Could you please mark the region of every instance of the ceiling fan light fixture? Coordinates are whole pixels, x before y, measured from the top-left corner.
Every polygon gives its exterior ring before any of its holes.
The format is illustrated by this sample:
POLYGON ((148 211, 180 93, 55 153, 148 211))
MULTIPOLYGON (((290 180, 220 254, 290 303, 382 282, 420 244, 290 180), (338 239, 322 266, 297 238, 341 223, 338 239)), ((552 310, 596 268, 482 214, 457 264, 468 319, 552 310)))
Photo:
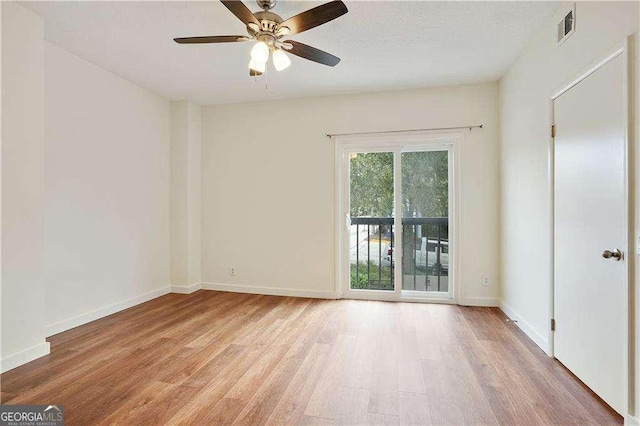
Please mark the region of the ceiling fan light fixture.
POLYGON ((266 68, 266 63, 255 61, 257 60, 251 59, 249 63, 249 69, 259 75, 264 73, 266 68))
POLYGON ((267 44, 263 41, 258 41, 254 46, 251 51, 251 55, 252 61, 265 65, 269 58, 269 48, 267 44))
POLYGON ((287 68, 291 65, 291 61, 284 51, 279 49, 275 49, 273 53, 273 62, 275 67, 277 71, 281 71, 287 68))

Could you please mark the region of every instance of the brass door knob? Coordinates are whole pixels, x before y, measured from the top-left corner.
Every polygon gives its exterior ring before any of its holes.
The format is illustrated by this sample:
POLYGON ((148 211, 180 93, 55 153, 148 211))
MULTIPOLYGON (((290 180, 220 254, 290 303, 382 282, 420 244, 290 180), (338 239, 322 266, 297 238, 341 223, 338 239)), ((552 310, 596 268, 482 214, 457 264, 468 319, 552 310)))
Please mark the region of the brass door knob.
POLYGON ((613 258, 617 261, 620 261, 622 258, 622 253, 619 249, 615 249, 614 251, 607 250, 603 251, 602 256, 603 258, 608 259, 613 258))

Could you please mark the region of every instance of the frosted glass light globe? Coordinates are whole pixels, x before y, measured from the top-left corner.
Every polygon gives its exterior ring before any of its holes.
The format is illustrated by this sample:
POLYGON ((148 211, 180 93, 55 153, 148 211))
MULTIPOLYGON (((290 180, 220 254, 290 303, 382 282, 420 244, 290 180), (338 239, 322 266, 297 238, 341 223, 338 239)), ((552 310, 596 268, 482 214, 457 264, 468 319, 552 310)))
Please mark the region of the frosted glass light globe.
POLYGON ((257 62, 264 64, 268 61, 269 55, 269 48, 267 44, 262 41, 258 41, 254 46, 251 51, 251 58, 257 62))
POLYGON ((257 62, 256 60, 252 59, 251 59, 249 63, 249 68, 257 73, 262 74, 265 72, 266 64, 263 62, 257 62))
POLYGON ((278 49, 273 52, 273 62, 275 67, 277 71, 281 71, 287 68, 291 65, 291 61, 288 57, 286 53, 281 50, 278 49))

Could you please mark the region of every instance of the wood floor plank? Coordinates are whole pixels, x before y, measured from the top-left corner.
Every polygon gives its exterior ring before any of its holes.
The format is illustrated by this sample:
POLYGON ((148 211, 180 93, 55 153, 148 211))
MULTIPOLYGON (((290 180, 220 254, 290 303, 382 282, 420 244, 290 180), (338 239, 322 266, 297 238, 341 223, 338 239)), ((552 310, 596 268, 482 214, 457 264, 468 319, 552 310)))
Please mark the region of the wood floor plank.
POLYGON ((464 418, 461 407, 457 402, 457 398, 459 390, 449 376, 449 370, 445 364, 428 360, 423 360, 423 373, 427 396, 429 394, 431 423, 438 425, 459 425, 464 424, 464 418))
POLYGON ((357 337, 354 350, 351 354, 348 367, 345 373, 344 382, 346 386, 366 389, 370 389, 373 369, 374 365, 374 356, 378 339, 378 333, 374 326, 364 326, 357 337))
POLYGON ((501 311, 493 310, 491 315, 485 316, 485 320, 492 323, 504 338, 510 342, 510 352, 517 351, 522 366, 529 371, 535 371, 533 378, 539 387, 544 387, 546 391, 542 394, 549 402, 553 401, 553 405, 559 413, 562 418, 573 417, 577 423, 614 424, 619 420, 619 415, 605 404, 606 410, 602 410, 603 402, 598 398, 581 382, 562 365, 554 359, 549 357, 529 339, 512 323, 505 327, 498 327, 498 324, 504 323, 506 317, 501 311), (542 384, 557 381, 561 386, 546 387, 542 384), (587 411, 585 418, 582 410, 587 411))
POLYGON ((59 397, 58 389, 66 389, 74 386, 81 380, 95 371, 99 371, 104 368, 108 368, 106 364, 113 363, 126 363, 126 359, 134 353, 133 349, 114 348, 111 352, 102 353, 101 351, 100 355, 90 356, 81 363, 73 367, 58 369, 52 368, 50 371, 50 378, 33 388, 26 386, 19 382, 15 384, 16 389, 14 398, 8 401, 3 401, 3 403, 18 404, 26 404, 32 401, 43 401, 49 395, 55 395, 59 397))
POLYGON ((67 425, 108 424, 222 424, 379 425, 392 424, 510 424, 527 425, 556 424, 622 424, 622 419, 558 362, 547 356, 496 308, 468 308, 459 306, 336 300, 318 300, 218 292, 202 290, 188 295, 170 294, 49 338, 52 354, 0 375, 0 398, 3 403, 64 404, 67 425))
POLYGON ((240 400, 248 399, 252 391, 261 386, 282 360, 282 359, 289 350, 288 346, 278 344, 270 347, 270 350, 257 360, 252 367, 225 396, 229 398, 240 400))
POLYGON ((357 303, 360 308, 359 316, 352 319, 360 323, 360 327, 357 336, 355 346, 351 354, 348 367, 345 373, 343 383, 345 386, 354 387, 365 389, 370 389, 374 360, 373 354, 375 353, 377 342, 379 329, 373 319, 376 318, 376 304, 368 303, 357 303))
MULTIPOLYGON (((349 365, 349 354, 352 353, 352 349, 357 340, 355 336, 339 334, 332 346, 333 348, 327 362, 327 368, 318 383, 305 409, 305 415, 331 419, 335 419, 339 404, 339 392, 346 377, 345 373, 349 365)), ((318 339, 318 342, 327 342, 326 338, 322 339, 318 339)))
POLYGON ((259 387, 245 408, 239 415, 234 424, 265 424, 276 407, 282 395, 286 390, 299 368, 304 356, 285 356, 285 358, 280 362, 264 384, 259 387))
POLYGON ((370 390, 343 386, 339 392, 338 406, 335 415, 335 424, 340 425, 362 425, 367 423, 367 419, 369 403, 370 390))
POLYGON ((399 392, 425 393, 426 389, 425 386, 419 347, 416 329, 417 317, 414 310, 410 306, 402 305, 400 312, 401 312, 400 332, 398 335, 398 386, 399 392))
MULTIPOLYGON (((495 371, 495 367, 492 362, 490 354, 483 350, 475 339, 469 339, 463 344, 462 349, 466 355, 467 362, 484 394, 499 424, 516 424, 518 420, 514 415, 513 403, 509 398, 509 390, 505 389, 506 383, 499 378, 499 374, 495 371)), ((465 326, 470 327, 468 321, 465 326)), ((470 335, 471 331, 467 333, 470 335)))
POLYGON ((119 408, 108 413, 98 424, 107 425, 116 423, 125 419, 128 421, 140 410, 159 399, 163 399, 173 388, 177 387, 177 385, 159 382, 154 382, 143 390, 125 401, 119 408))
MULTIPOLYGON (((213 380, 203 387, 195 397, 178 410, 170 423, 193 424, 231 424, 240 413, 246 404, 246 400, 237 400, 225 397, 230 389, 234 387, 240 378, 249 371, 262 354, 261 350, 251 348, 241 359, 238 363, 230 364, 217 376, 217 380, 213 380)), ((252 393, 244 397, 250 398, 252 393)))
POLYGON ((415 317, 415 325, 419 351, 421 360, 430 360, 436 362, 441 361, 443 357, 430 310, 431 305, 421 305, 414 309, 415 317))
POLYGON ((547 410, 536 410, 535 401, 539 401, 538 395, 532 394, 534 390, 524 377, 518 374, 518 366, 513 366, 508 363, 504 363, 504 359, 499 345, 489 342, 481 343, 487 352, 497 378, 502 383, 500 397, 503 405, 518 424, 553 424, 553 407, 549 406, 547 410))
POLYGON ((366 424, 369 426, 383 426, 400 425, 398 416, 394 416, 372 413, 368 413, 367 415, 366 424))
POLYGON ((157 397, 152 401, 125 417, 121 418, 117 424, 153 425, 165 425, 175 415, 175 407, 180 407, 195 396, 199 390, 195 388, 182 385, 178 385, 173 387, 163 395, 157 397))
POLYGON ((398 396, 399 389, 398 366, 398 333, 380 333, 374 356, 374 365, 372 373, 372 380, 368 411, 374 413, 397 416, 399 412, 399 405, 398 396))
MULTIPOLYGON (((229 424, 234 421, 255 393, 255 388, 248 390, 246 394, 242 394, 242 399, 234 399, 226 397, 231 389, 237 386, 238 382, 247 374, 253 375, 252 370, 256 362, 268 353, 274 351, 273 347, 281 347, 284 343, 282 333, 287 330, 278 327, 278 333, 273 332, 273 327, 266 327, 264 334, 269 335, 269 339, 258 339, 258 343, 251 345, 248 352, 241 358, 240 362, 230 365, 219 376, 220 380, 211 382, 191 401, 175 415, 176 422, 183 421, 187 424, 229 424)), ((311 343, 317 334, 322 324, 318 319, 325 312, 323 304, 311 304, 306 310, 306 315, 302 320, 297 322, 297 326, 304 330, 311 343)))
MULTIPOLYGON (((252 395, 234 422, 234 424, 264 424, 270 417, 287 388, 313 347, 323 327, 323 323, 319 321, 321 312, 316 310, 314 316, 309 316, 295 326, 288 327, 285 333, 279 337, 278 342, 286 351, 282 355, 272 371, 259 385, 252 388, 252 395)), ((247 395, 243 395, 245 402, 247 395)))
POLYGON ((274 410, 267 423, 273 425, 298 424, 304 416, 305 409, 320 378, 326 369, 331 346, 316 342, 306 358, 274 410))
POLYGON ((428 306, 430 322, 435 331, 434 336, 440 351, 440 359, 423 359, 423 371, 426 393, 429 397, 431 422, 437 425, 458 425, 465 424, 465 409, 459 400, 461 381, 462 377, 455 367, 450 362, 452 353, 463 343, 457 340, 458 315, 456 311, 456 307, 439 305, 428 306))
POLYGON ((335 424, 335 423, 333 419, 327 419, 305 415, 302 419, 301 418, 300 424, 304 426, 331 426, 335 424))
POLYGON ((432 424, 429 406, 429 399, 426 394, 411 393, 405 392, 399 392, 399 422, 403 425, 422 425, 426 426, 432 424))
POLYGON ((450 377, 454 378, 455 384, 454 386, 458 387, 458 404, 461 408, 466 424, 496 425, 498 421, 484 392, 470 366, 464 352, 459 348, 451 349, 451 355, 447 360, 448 369, 450 377))

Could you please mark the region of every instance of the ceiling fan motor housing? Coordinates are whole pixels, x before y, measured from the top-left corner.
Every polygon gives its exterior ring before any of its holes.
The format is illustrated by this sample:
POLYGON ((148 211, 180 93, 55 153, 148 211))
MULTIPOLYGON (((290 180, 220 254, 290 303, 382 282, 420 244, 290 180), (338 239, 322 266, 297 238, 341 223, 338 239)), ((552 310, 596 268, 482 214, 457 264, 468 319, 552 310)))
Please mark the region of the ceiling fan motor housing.
POLYGON ((274 13, 266 11, 255 12, 255 16, 259 21, 262 27, 258 30, 264 32, 269 32, 274 33, 281 22, 283 22, 282 18, 278 15, 274 13))

